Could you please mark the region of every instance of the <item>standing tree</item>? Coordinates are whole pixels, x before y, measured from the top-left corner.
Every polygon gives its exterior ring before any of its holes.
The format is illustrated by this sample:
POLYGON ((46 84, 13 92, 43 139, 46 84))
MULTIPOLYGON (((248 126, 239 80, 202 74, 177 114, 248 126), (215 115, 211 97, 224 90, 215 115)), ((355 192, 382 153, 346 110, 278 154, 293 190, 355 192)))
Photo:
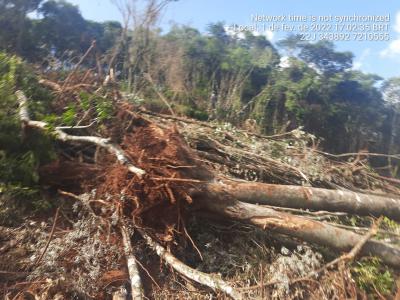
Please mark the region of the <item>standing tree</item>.
MULTIPOLYGON (((392 113, 390 133, 390 138, 387 151, 389 154, 400 153, 400 133, 399 135, 400 127, 399 119, 400 105, 400 77, 396 77, 386 80, 382 87, 382 91, 384 99, 388 106, 392 108, 392 113)), ((391 168, 392 176, 396 176, 398 173, 398 166, 391 168)), ((392 162, 389 157, 389 165, 392 166, 392 162)))
POLYGON ((0 3, 0 28, 2 29, 0 32, 0 49, 1 49, 16 53, 20 55, 23 55, 29 50, 24 48, 23 41, 30 38, 29 34, 30 34, 29 30, 33 22, 27 18, 27 14, 37 9, 43 0, 2 0, 0 3))
POLYGON ((320 71, 325 74, 328 75, 335 73, 342 72, 351 68, 353 61, 353 57, 354 55, 350 52, 339 52, 335 51, 333 42, 324 41, 320 41, 314 44, 308 43, 300 46, 301 50, 299 56, 303 60, 319 70, 320 71))

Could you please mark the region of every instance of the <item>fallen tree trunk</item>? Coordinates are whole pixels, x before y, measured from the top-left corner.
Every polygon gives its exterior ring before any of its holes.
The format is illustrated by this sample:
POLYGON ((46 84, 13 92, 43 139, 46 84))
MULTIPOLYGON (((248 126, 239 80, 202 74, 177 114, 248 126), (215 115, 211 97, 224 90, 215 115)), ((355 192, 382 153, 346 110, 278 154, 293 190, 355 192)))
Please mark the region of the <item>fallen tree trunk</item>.
MULTIPOLYGON (((256 204, 262 204, 281 207, 342 212, 353 214, 378 217, 382 215, 400 222, 400 199, 352 192, 350 191, 332 190, 299 186, 258 183, 237 182, 233 181, 225 181, 223 184, 224 191, 230 194, 239 201, 256 204)), ((210 184, 210 188, 216 185, 218 187, 219 184, 210 184)))
MULTIPOLYGON (((307 218, 276 211, 272 209, 253 204, 245 203, 235 200, 236 195, 232 194, 232 190, 224 184, 210 184, 205 189, 195 192, 192 196, 201 201, 206 209, 220 215, 255 225, 258 227, 303 240, 307 242, 325 246, 338 251, 349 251, 360 242, 363 236, 350 231, 335 227, 328 224, 312 220, 307 218)), ((368 240, 360 252, 363 255, 373 255, 378 257, 387 264, 400 269, 400 249, 376 240, 368 240)))
MULTIPOLYGON (((282 185, 228 181, 212 181, 216 175, 199 163, 194 155, 179 138, 173 138, 175 133, 167 134, 155 126, 147 130, 143 129, 142 140, 139 135, 132 137, 139 146, 136 152, 143 150, 143 154, 153 159, 165 159, 183 170, 165 177, 152 177, 151 180, 184 182, 194 184, 192 198, 196 198, 195 203, 206 209, 223 216, 250 223, 254 225, 296 238, 340 251, 349 251, 360 242, 362 236, 350 231, 306 218, 276 211, 270 208, 259 206, 254 204, 266 204, 275 206, 318 210, 341 211, 361 215, 387 216, 396 220, 400 220, 400 203, 399 199, 348 192, 298 186, 282 185), (144 149, 150 139, 157 142, 148 148, 144 149)), ((55 137, 62 141, 92 143, 104 148, 117 157, 118 161, 140 177, 145 174, 151 173, 133 166, 120 146, 109 143, 108 139, 91 136, 76 136, 67 134, 59 128, 55 128, 53 132, 55 137)), ((364 255, 374 255, 381 258, 384 262, 400 269, 400 249, 375 240, 366 242, 360 253, 364 255)), ((205 274, 200 274, 184 268, 154 243, 153 247, 158 248, 159 255, 169 262, 172 266, 189 275, 186 276, 211 287, 220 289, 227 293, 234 292, 231 287, 205 274)), ((38 121, 32 121, 29 117, 26 98, 22 92, 18 91, 16 93, 20 106, 19 116, 25 125, 47 131, 48 123, 38 121)), ((182 189, 180 195, 186 195, 187 186, 177 184, 172 188, 165 186, 171 203, 175 204, 179 190, 182 189)), ((288 169, 303 174, 300 170, 285 164, 279 163, 282 169, 288 169)), ((249 156, 253 153, 241 150, 241 154, 249 156)), ((275 161, 263 158, 267 162, 272 163, 275 161)), ((135 149, 131 144, 127 151, 135 149)), ((157 169, 162 169, 163 165, 156 165, 157 169)))

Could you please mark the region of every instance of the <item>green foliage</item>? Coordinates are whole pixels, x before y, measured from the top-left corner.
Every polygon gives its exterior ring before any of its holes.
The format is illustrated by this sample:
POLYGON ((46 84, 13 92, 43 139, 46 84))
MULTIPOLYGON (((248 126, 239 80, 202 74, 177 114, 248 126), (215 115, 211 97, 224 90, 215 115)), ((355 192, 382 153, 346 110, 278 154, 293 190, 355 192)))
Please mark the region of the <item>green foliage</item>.
POLYGON ((31 31, 33 22, 25 17, 27 14, 37 9, 42 0, 2 0, 0 3, 0 29, 0 50, 5 50, 14 52, 20 55, 30 55, 30 53, 36 53, 35 47, 32 47, 32 33, 31 31))
POLYGON ((98 120, 101 122, 111 118, 114 110, 114 108, 110 100, 105 98, 99 97, 95 97, 94 100, 95 104, 95 108, 97 115, 98 120))
POLYGON ((284 130, 290 130, 303 125, 305 130, 323 139, 323 146, 331 152, 356 152, 360 149, 368 147, 370 151, 379 152, 385 152, 384 144, 389 132, 385 129, 387 125, 389 113, 383 102, 382 96, 376 86, 381 78, 375 75, 367 75, 360 72, 348 70, 325 76, 299 59, 291 58, 283 68, 273 70, 269 78, 269 83, 257 97, 251 115, 261 123, 265 133, 271 134, 284 130))
MULTIPOLYGON (((311 43, 301 41, 300 35, 291 35, 277 43, 289 58, 286 66, 278 64, 281 58, 274 45, 263 36, 257 36, 248 31, 238 36, 225 30, 225 23, 209 24, 206 35, 194 28, 176 25, 166 34, 162 35, 153 23, 147 28, 140 26, 134 30, 126 32, 124 42, 118 45, 120 50, 112 66, 107 66, 106 60, 95 60, 101 55, 110 53, 123 31, 121 24, 117 22, 107 22, 101 23, 85 20, 76 6, 65 1, 47 0, 7 0, 0 2, 0 27, 8 29, 0 32, 0 49, 19 54, 28 60, 38 62, 47 56, 52 63, 44 67, 59 68, 60 79, 68 72, 79 57, 88 49, 92 41, 96 39, 96 47, 84 60, 82 67, 99 67, 103 71, 113 67, 120 80, 126 84, 125 89, 138 97, 135 101, 146 98, 145 105, 154 107, 157 111, 164 111, 164 106, 159 104, 153 89, 144 78, 143 74, 151 73, 157 88, 164 93, 173 105, 191 106, 182 110, 184 114, 203 120, 209 117, 205 112, 210 106, 210 95, 215 92, 217 99, 214 118, 240 125, 248 117, 256 119, 263 132, 270 134, 293 129, 300 126, 323 140, 323 146, 330 152, 353 152, 367 148, 372 152, 398 153, 400 137, 399 96, 399 79, 395 78, 385 81, 378 90, 381 78, 352 70, 353 53, 336 51, 334 43, 323 41, 311 43), (28 17, 28 13, 36 10, 43 18, 33 20, 28 17)), ((99 121, 105 121, 113 115, 112 102, 81 92, 79 104, 67 106, 61 116, 49 115, 42 102, 33 102, 31 109, 36 119, 45 119, 53 126, 58 124, 73 125, 79 112, 92 109, 99 121)), ((35 85, 29 85, 25 83, 25 92, 34 99, 47 99, 35 85)), ((397 162, 390 163, 394 175, 399 168, 397 162)), ((31 81, 31 75, 19 77, 21 81, 31 81)))
POLYGON ((399 111, 400 103, 400 77, 395 77, 387 80, 383 83, 382 87, 382 91, 384 96, 384 99, 389 105, 398 106, 396 107, 399 111))
POLYGON ((386 217, 383 217, 381 225, 382 228, 385 229, 393 231, 400 231, 400 224, 386 217))
MULTIPOLYGON (((70 67, 71 59, 77 55, 82 55, 90 46, 93 40, 97 40, 95 52, 98 54, 104 54, 112 48, 117 38, 121 34, 122 28, 120 22, 106 22, 102 23, 85 20, 77 7, 63 0, 58 1, 52 0, 45 1, 41 0, 5 0, 0 2, 0 26, 3 30, 0 31, 0 50, 5 50, 10 53, 14 53, 30 61, 48 64, 55 57, 57 66, 70 67), (41 14, 42 18, 38 19, 30 19, 28 14, 34 11, 41 14)), ((89 66, 96 66, 95 57, 90 55, 83 64, 89 66)))
POLYGON ((76 123, 75 118, 76 120, 76 108, 75 104, 69 104, 67 108, 64 112, 61 117, 63 124, 70 126, 74 125, 76 123))
POLYGON ((42 101, 33 101, 31 107, 33 116, 41 116, 46 109, 46 105, 49 100, 49 94, 39 86, 33 74, 26 65, 23 64, 20 59, 0 52, 0 179, 1 185, 0 200, 12 197, 15 201, 24 201, 26 205, 33 202, 38 199, 38 185, 39 177, 37 171, 39 166, 52 160, 55 157, 50 138, 34 131, 28 133, 30 135, 24 135, 18 118, 16 98, 14 94, 16 89, 22 89, 28 97, 36 99, 42 99, 42 101))
POLYGON ((356 262, 354 267, 352 268, 352 272, 356 282, 360 288, 368 293, 375 294, 377 290, 380 293, 384 295, 390 295, 394 287, 395 283, 393 276, 391 272, 388 268, 383 265, 379 259, 374 257, 374 258, 363 259, 362 261, 356 262))
POLYGON ((14 181, 26 186, 32 185, 38 183, 39 177, 37 173, 37 160, 35 155, 32 151, 28 151, 20 155, 16 156, 7 156, 5 150, 0 153, 0 178, 7 180, 14 178, 14 181))
POLYGON ((301 50, 299 56, 302 59, 306 62, 315 66, 322 72, 327 75, 345 71, 346 70, 351 68, 353 60, 354 55, 350 52, 336 52, 334 49, 334 43, 327 41, 320 41, 316 43, 312 43, 300 44, 301 50))
POLYGON ((208 113, 204 111, 192 108, 193 107, 185 107, 185 109, 184 114, 189 117, 202 121, 207 121, 209 117, 208 113))

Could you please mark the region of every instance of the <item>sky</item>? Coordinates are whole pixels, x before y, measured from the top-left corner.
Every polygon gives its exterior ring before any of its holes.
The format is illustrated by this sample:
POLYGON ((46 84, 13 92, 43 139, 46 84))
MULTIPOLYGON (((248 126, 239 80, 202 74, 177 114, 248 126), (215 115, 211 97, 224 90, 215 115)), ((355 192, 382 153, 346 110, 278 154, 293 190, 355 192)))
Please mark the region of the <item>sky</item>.
MULTIPOLYGON (((355 54, 354 67, 367 73, 374 73, 386 78, 400 76, 400 0, 383 0, 379 1, 369 0, 333 0, 329 1, 311 0, 234 0, 227 1, 218 0, 180 0, 170 4, 162 17, 160 26, 165 33, 172 24, 183 24, 192 26, 202 31, 206 30, 208 24, 223 21, 228 26, 235 24, 250 27, 245 29, 255 31, 259 34, 264 34, 274 43, 285 37, 289 31, 282 32, 282 30, 274 31, 268 30, 272 22, 253 22, 252 16, 286 16, 285 20, 274 22, 281 27, 283 23, 290 26, 297 26, 307 24, 310 35, 304 37, 314 38, 313 33, 318 38, 322 31, 311 31, 311 22, 292 22, 288 19, 289 15, 304 16, 308 18, 312 15, 318 17, 352 16, 355 14, 361 16, 390 16, 390 22, 376 22, 378 21, 338 23, 335 19, 324 23, 318 22, 313 24, 331 25, 324 29, 341 28, 341 33, 349 33, 343 38, 350 38, 350 41, 344 41, 334 42, 339 51, 350 51, 355 54), (344 31, 343 27, 335 27, 337 23, 339 25, 347 24, 354 29, 360 30, 360 25, 382 25, 381 30, 374 32, 383 34, 388 33, 390 40, 386 41, 354 41, 355 37, 365 39, 362 35, 354 35, 354 32, 344 31), (255 23, 260 27, 254 28, 255 23), (264 31, 263 23, 267 26, 264 31)), ((87 19, 96 21, 117 20, 122 21, 121 14, 111 0, 68 0, 70 2, 78 5, 83 16, 87 19)))

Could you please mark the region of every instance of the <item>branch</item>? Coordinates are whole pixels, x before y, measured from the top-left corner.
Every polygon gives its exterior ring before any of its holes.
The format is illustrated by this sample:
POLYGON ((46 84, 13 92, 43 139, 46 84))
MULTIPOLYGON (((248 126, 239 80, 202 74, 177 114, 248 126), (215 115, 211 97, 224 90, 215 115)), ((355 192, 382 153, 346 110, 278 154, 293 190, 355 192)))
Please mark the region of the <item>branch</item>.
POLYGON ((196 282, 209 287, 214 290, 218 290, 222 291, 234 299, 242 299, 242 295, 232 287, 226 282, 221 279, 205 273, 196 270, 186 265, 174 256, 155 241, 141 229, 137 228, 137 230, 142 236, 145 240, 149 247, 153 249, 157 254, 161 258, 169 265, 175 270, 179 273, 192 280, 196 282))
POLYGON ((175 116, 175 112, 173 110, 171 106, 167 100, 162 94, 162 93, 158 91, 157 87, 152 78, 151 75, 147 73, 148 74, 145 74, 144 78, 151 84, 153 89, 159 97, 164 103, 167 107, 171 114, 171 115, 175 116))
POLYGON ((120 227, 121 234, 124 247, 124 251, 127 262, 128 271, 131 285, 132 300, 143 300, 143 288, 137 265, 135 256, 134 256, 132 247, 131 245, 129 232, 123 223, 120 227))
MULTIPOLYGON (((379 225, 382 219, 380 217, 372 226, 367 234, 354 246, 350 252, 343 255, 339 257, 328 263, 316 271, 312 271, 309 275, 291 280, 289 283, 292 284, 310 279, 316 276, 326 270, 341 262, 349 262, 353 261, 356 256, 361 250, 361 249, 366 243, 370 239, 377 233, 379 225)), ((282 282, 275 280, 274 281, 270 281, 263 284, 242 288, 239 289, 242 291, 244 291, 261 288, 268 286, 277 284, 282 282)))
POLYGON ((55 231, 56 224, 58 217, 60 209, 59 207, 58 207, 55 214, 53 222, 53 225, 47 242, 44 249, 43 250, 41 254, 36 261, 35 260, 34 266, 38 265, 44 256, 49 246, 55 231))
POLYGON ((93 40, 90 47, 89 47, 85 53, 81 58, 72 71, 67 77, 62 86, 61 89, 60 93, 62 93, 67 86, 67 85, 74 74, 75 74, 79 67, 83 62, 92 50, 93 49, 96 47, 96 42, 97 41, 93 40))
POLYGON ((363 157, 361 156, 370 157, 383 157, 396 159, 400 160, 400 154, 389 154, 377 153, 373 153, 361 151, 357 153, 351 153, 333 154, 329 153, 314 149, 312 149, 313 151, 318 153, 324 155, 331 157, 338 158, 345 157, 358 156, 363 157))
POLYGON ((87 129, 93 126, 96 122, 97 121, 94 121, 89 124, 87 125, 78 125, 74 126, 76 125, 70 126, 59 126, 55 128, 58 130, 64 130, 81 129, 87 129))
POLYGON ((361 250, 365 245, 373 236, 377 234, 379 226, 383 218, 379 218, 371 227, 367 234, 364 235, 359 241, 352 249, 351 251, 339 257, 328 263, 324 266, 318 270, 314 271, 309 275, 305 277, 296 279, 291 282, 293 283, 316 276, 317 275, 341 262, 343 262, 347 263, 352 262, 355 258, 360 252, 361 250))
MULTIPOLYGON (((126 165, 130 172, 135 174, 139 177, 141 177, 147 172, 133 165, 125 154, 123 150, 117 145, 111 144, 109 139, 92 136, 80 136, 70 135, 57 128, 56 127, 53 131, 55 138, 61 141, 66 142, 70 142, 89 143, 94 144, 107 150, 111 154, 113 154, 121 165, 126 165)), ((18 90, 15 94, 16 94, 18 100, 19 106, 19 116, 24 125, 44 131, 49 128, 49 124, 45 122, 39 121, 35 121, 31 120, 29 116, 28 105, 28 101, 26 97, 22 91, 18 90)))

